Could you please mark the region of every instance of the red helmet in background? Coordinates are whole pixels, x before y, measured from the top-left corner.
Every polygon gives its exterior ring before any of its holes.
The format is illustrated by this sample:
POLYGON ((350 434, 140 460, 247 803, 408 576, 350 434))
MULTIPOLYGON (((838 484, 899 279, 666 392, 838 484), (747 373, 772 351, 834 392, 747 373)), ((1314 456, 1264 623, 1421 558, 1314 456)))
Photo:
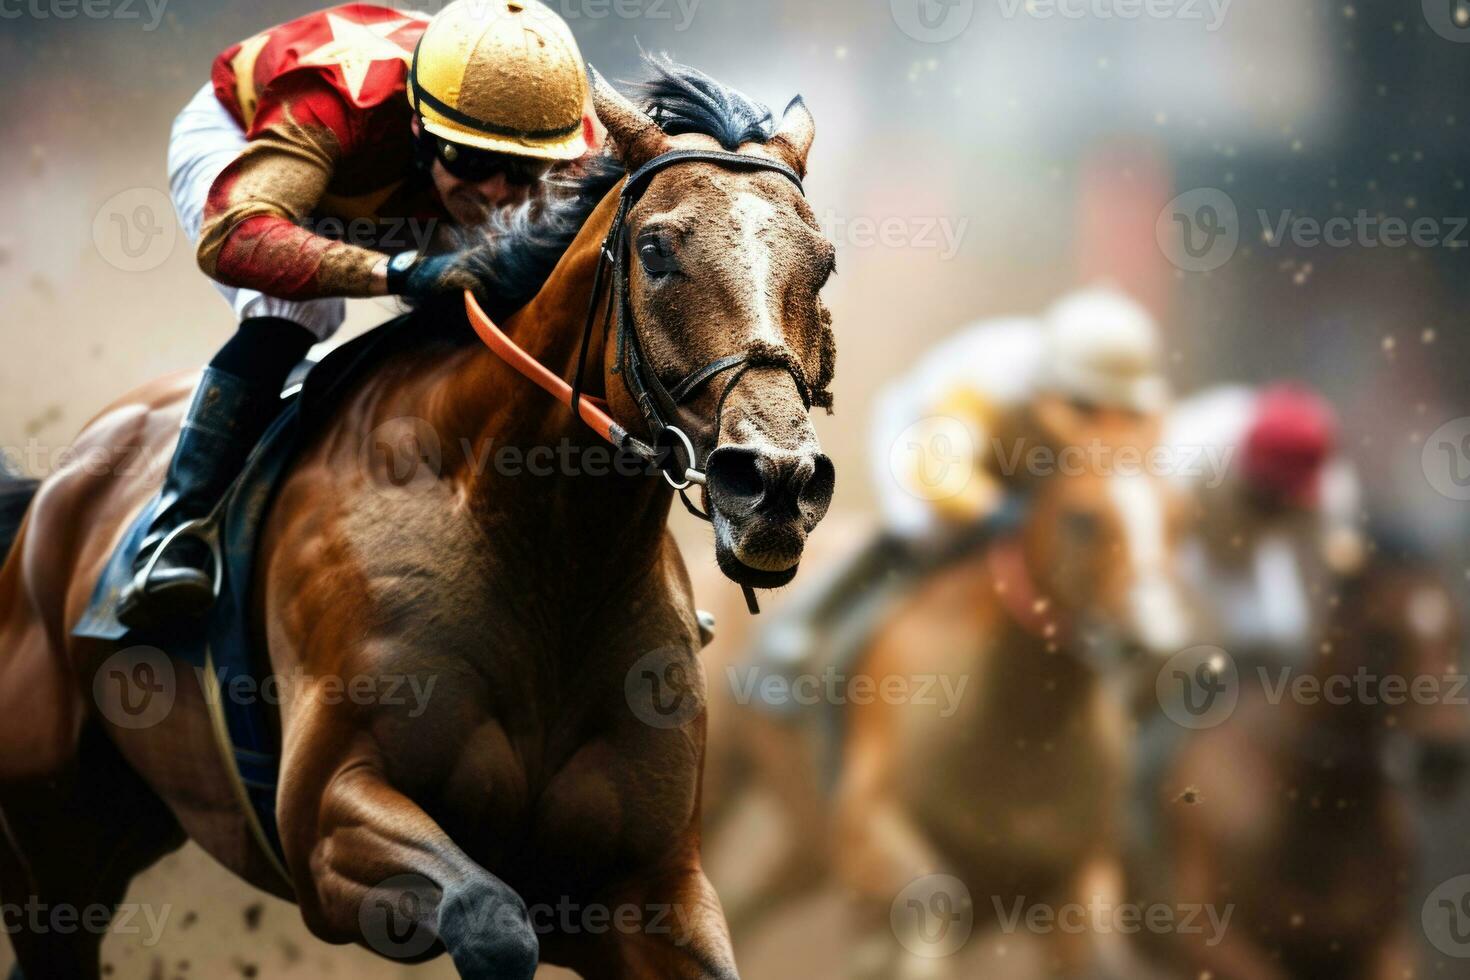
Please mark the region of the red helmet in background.
POLYGON ((1311 508, 1317 505, 1323 471, 1336 449, 1338 424, 1335 413, 1325 399, 1307 387, 1296 384, 1283 384, 1262 390, 1257 400, 1254 415, 1245 435, 1242 471, 1247 485, 1255 492, 1272 501, 1294 506, 1311 508))

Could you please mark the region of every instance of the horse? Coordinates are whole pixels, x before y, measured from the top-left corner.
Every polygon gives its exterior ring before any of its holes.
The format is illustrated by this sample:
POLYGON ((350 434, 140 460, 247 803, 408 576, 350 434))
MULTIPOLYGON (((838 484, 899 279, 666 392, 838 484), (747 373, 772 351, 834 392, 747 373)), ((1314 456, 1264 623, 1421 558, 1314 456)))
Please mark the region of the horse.
MULTIPOLYGON (((1172 653, 1184 639, 1189 613, 1173 581, 1170 561, 1184 512, 1164 481, 1145 468, 1072 463, 1017 475, 1025 515, 922 581, 885 611, 855 658, 841 673, 840 765, 834 787, 826 794, 809 789, 787 804, 791 837, 773 875, 741 892, 724 890, 732 923, 747 929, 833 876, 852 900, 854 975, 882 978, 945 976, 962 970, 957 949, 938 951, 901 927, 893 911, 924 877, 944 873, 964 883, 960 893, 938 897, 957 909, 972 895, 976 919, 994 901, 1080 901, 1100 882, 1117 892, 1114 851, 1125 776, 1126 710, 1105 683, 1113 655, 1128 656, 1137 648, 1172 653)), ((1121 410, 1079 406, 1049 395, 1034 399, 1014 446, 1025 456, 1035 447, 1058 453, 1068 447, 1148 448, 1157 436, 1157 418, 1121 410)), ((788 723, 788 736, 754 739, 743 782, 758 787, 822 786, 812 760, 821 757, 815 725, 804 733, 788 723)), ((1084 968, 1092 953, 1058 932, 1050 957, 1060 974, 1084 968)))
MULTIPOLYGON (((699 830, 705 699, 698 622, 683 561, 666 527, 673 493, 640 458, 609 450, 583 421, 601 404, 627 447, 658 443, 657 419, 690 439, 678 469, 702 479, 720 567, 739 585, 766 588, 789 582, 832 494, 835 473, 814 435, 808 412, 828 399, 836 346, 821 295, 836 256, 800 191, 815 124, 800 98, 776 122, 768 111, 699 72, 657 59, 644 109, 597 76, 593 102, 614 149, 572 192, 501 219, 494 235, 468 246, 459 265, 488 307, 521 305, 502 322, 523 351, 576 389, 580 418, 559 408, 465 329, 465 309, 432 305, 409 314, 428 336, 448 316, 457 341, 412 347, 355 384, 307 439, 276 492, 258 545, 249 628, 281 679, 278 815, 284 875, 255 839, 215 744, 203 688, 180 674, 168 709, 146 726, 121 725, 97 695, 119 678, 156 677, 170 665, 155 652, 75 639, 71 631, 123 530, 157 488, 157 470, 94 465, 121 446, 166 454, 194 379, 178 376, 145 386, 112 405, 82 431, 74 459, 39 486, 0 575, 0 805, 7 832, 0 846, 0 893, 56 906, 114 908, 134 875, 189 838, 249 883, 298 905, 311 932, 330 943, 355 943, 410 962, 447 953, 463 977, 529 980, 539 961, 564 965, 590 978, 737 976, 721 906, 701 867, 699 830), (425 711, 379 693, 388 679, 435 683, 425 711), (403 476, 402 454, 362 450, 386 442, 422 454, 433 439, 437 458, 403 476), (588 311, 605 295, 621 302, 616 345, 588 311), (633 394, 682 388, 671 416, 633 394), (518 448, 527 466, 487 465, 484 448, 518 448), (533 454, 574 459, 532 479, 533 454)), ((11 938, 24 975, 97 978, 100 928, 61 932, 21 925, 11 938)))
POLYGON ((1470 717, 1459 700, 1463 631, 1454 596, 1431 563, 1407 551, 1392 553, 1380 548, 1361 570, 1332 591, 1331 614, 1312 662, 1302 670, 1280 657, 1234 657, 1239 693, 1233 712, 1185 735, 1164 775, 1140 804, 1152 810, 1155 833, 1130 856, 1130 883, 1140 898, 1229 909, 1230 925, 1219 937, 1184 931, 1144 935, 1143 952, 1170 975, 1205 975, 1224 980, 1286 980, 1293 977, 1387 980, 1414 974, 1416 958, 1409 896, 1418 850, 1412 799, 1389 765, 1395 743, 1413 749, 1421 789, 1431 796, 1446 797, 1459 779, 1470 742, 1470 717))

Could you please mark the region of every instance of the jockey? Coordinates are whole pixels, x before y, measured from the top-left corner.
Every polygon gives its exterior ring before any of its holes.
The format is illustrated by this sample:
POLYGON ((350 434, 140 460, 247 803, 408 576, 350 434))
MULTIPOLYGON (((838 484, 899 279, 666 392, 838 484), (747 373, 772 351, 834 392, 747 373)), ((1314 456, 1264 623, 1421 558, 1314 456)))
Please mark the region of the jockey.
POLYGON ((185 108, 174 125, 168 158, 171 193, 183 227, 198 249, 199 264, 234 308, 240 328, 207 366, 187 413, 154 519, 117 612, 122 623, 138 626, 201 614, 213 601, 212 557, 204 540, 186 532, 210 514, 276 412, 284 380, 313 344, 331 337, 345 318, 345 299, 391 295, 419 299, 469 286, 449 255, 432 253, 451 226, 477 225, 492 211, 529 200, 553 166, 582 158, 596 141, 585 66, 567 24, 535 0, 455 0, 434 17, 360 2, 334 7, 267 30, 224 51, 213 64, 212 79, 185 108), (145 565, 166 542, 150 576, 143 582, 145 565))
POLYGON ((1129 297, 1111 288, 1091 287, 1063 297, 1039 318, 1007 318, 975 323, 932 349, 904 376, 889 384, 877 397, 870 451, 883 530, 839 572, 812 586, 766 634, 760 654, 772 663, 804 663, 827 656, 818 639, 842 627, 854 610, 868 607, 874 585, 918 574, 956 548, 973 547, 974 535, 987 536, 1012 515, 1008 504, 1020 500, 1027 480, 1022 452, 1032 431, 1062 446, 1103 430, 1113 415, 1159 417, 1169 402, 1157 325, 1149 313, 1129 297))
POLYGON ((1151 315, 1129 297, 1109 288, 1096 287, 1075 292, 1059 300, 1038 320, 1017 318, 983 322, 942 343, 922 359, 916 369, 881 393, 873 428, 878 497, 888 532, 913 541, 947 533, 997 515, 1023 479, 1015 453, 1028 426, 1039 423, 1047 436, 1066 442, 1082 435, 1072 430, 1112 411, 1157 416, 1166 407, 1169 389, 1162 375, 1158 329, 1151 315), (958 478, 935 484, 939 456, 948 444, 962 445, 972 456, 958 467, 958 478))
POLYGON ((1259 390, 1237 385, 1210 389, 1181 402, 1170 415, 1164 438, 1180 465, 1176 480, 1197 502, 1196 532, 1183 548, 1183 571, 1198 596, 1209 605, 1223 642, 1235 652, 1268 651, 1275 655, 1306 656, 1326 613, 1323 605, 1334 579, 1355 572, 1365 558, 1366 547, 1360 525, 1360 487, 1354 467, 1337 450, 1337 421, 1333 409, 1316 391, 1288 383, 1259 390))

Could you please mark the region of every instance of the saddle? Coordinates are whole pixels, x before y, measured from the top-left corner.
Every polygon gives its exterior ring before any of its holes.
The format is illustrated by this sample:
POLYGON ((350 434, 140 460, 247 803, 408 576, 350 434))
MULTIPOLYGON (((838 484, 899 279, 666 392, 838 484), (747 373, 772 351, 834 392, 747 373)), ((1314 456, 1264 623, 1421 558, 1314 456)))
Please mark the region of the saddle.
POLYGON ((276 490, 307 437, 361 380, 396 353, 411 346, 419 350, 436 339, 410 314, 380 326, 334 350, 319 363, 304 362, 283 394, 281 411, 250 456, 242 472, 220 503, 218 536, 219 596, 205 619, 152 631, 131 631, 118 622, 115 613, 120 593, 132 578, 132 565, 161 500, 157 495, 144 506, 123 535, 95 586, 87 611, 73 632, 76 636, 125 645, 154 646, 203 680, 217 739, 226 756, 234 760, 233 781, 256 840, 288 883, 275 817, 280 748, 278 708, 260 696, 233 699, 225 694, 234 682, 237 690, 263 691, 260 682, 271 674, 267 652, 254 641, 249 617, 257 543, 276 490))

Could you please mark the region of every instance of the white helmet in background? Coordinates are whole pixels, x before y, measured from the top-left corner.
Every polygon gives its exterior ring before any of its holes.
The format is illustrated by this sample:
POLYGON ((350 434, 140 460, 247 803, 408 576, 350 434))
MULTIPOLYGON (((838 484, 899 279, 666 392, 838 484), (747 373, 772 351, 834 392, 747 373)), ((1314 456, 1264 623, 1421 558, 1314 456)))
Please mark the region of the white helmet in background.
POLYGON ((1039 387, 1050 393, 1109 407, 1145 413, 1161 412, 1167 405, 1170 391, 1162 373, 1162 349, 1157 324, 1147 310, 1123 293, 1108 288, 1094 287, 1070 294, 1053 305, 1043 318, 1047 351, 1039 387))

